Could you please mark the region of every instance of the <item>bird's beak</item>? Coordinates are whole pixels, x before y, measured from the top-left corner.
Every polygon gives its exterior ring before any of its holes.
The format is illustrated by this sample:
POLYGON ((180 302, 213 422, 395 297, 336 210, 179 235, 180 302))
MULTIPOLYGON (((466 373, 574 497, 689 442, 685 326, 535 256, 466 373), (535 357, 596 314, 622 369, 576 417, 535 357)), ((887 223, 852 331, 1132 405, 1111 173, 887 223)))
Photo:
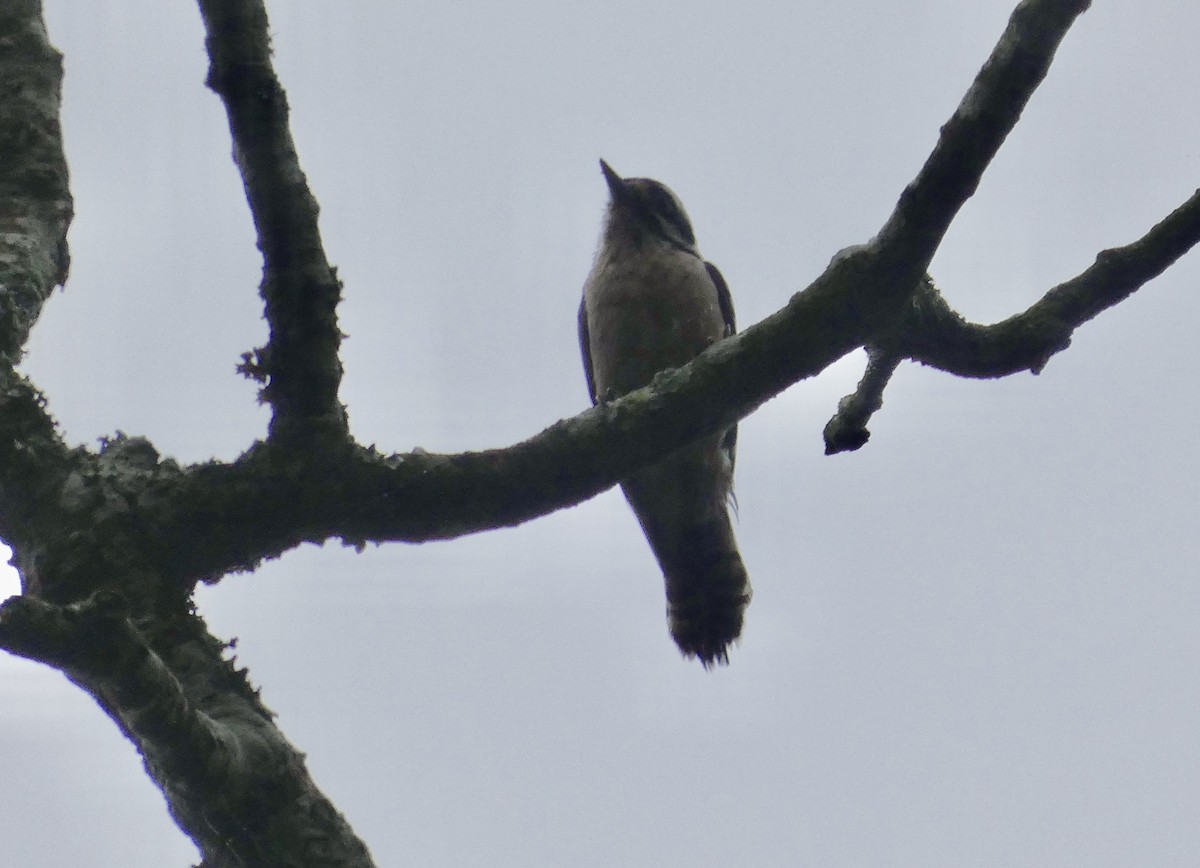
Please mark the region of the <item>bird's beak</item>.
POLYGON ((600 164, 601 168, 610 191, 610 194, 614 202, 625 197, 626 190, 625 181, 615 172, 607 162, 601 159, 600 164))

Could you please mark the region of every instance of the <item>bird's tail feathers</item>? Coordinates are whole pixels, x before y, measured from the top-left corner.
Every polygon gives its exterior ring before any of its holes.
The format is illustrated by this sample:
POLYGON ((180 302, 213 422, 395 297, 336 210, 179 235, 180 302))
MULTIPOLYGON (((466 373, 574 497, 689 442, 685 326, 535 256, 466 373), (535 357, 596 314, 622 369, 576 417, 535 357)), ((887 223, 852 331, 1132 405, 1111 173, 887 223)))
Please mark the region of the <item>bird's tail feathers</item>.
POLYGON ((705 668, 728 664, 728 647, 740 636, 744 611, 752 596, 747 573, 734 542, 728 515, 724 515, 689 530, 682 544, 664 564, 668 622, 671 635, 685 656, 698 658, 705 668))

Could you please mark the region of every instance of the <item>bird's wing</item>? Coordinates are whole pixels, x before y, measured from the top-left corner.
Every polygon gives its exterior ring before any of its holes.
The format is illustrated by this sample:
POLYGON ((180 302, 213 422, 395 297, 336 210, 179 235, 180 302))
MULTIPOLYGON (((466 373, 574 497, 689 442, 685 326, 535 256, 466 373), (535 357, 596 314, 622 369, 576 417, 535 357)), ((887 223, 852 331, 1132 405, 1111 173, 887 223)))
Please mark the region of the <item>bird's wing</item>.
POLYGON ((721 273, 715 265, 706 261, 705 266, 708 273, 717 290, 718 301, 725 325, 725 337, 729 337, 736 332, 736 324, 732 300, 729 288, 721 273))
POLYGON ((590 347, 590 342, 586 306, 586 299, 582 299, 580 304, 578 316, 578 331, 583 364, 590 398, 593 404, 597 403, 597 398, 590 347))
MULTIPOLYGON (((718 302, 725 325, 725 338, 733 335, 736 331, 736 323, 731 294, 728 285, 717 267, 710 262, 705 261, 705 267, 717 291, 718 302)), ((735 460, 737 432, 737 426, 733 425, 726 433, 721 445, 729 457, 731 471, 735 460)))

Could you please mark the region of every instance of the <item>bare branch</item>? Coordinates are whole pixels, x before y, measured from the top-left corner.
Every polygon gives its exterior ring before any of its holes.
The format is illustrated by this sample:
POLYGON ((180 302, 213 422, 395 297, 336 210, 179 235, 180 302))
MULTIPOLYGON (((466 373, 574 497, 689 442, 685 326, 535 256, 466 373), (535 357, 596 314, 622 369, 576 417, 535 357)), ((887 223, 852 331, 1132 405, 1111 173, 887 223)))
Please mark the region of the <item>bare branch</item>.
POLYGON ((882 407, 884 392, 901 359, 892 352, 869 347, 867 368, 854 393, 843 398, 839 403, 838 411, 824 427, 825 455, 860 449, 869 439, 870 433, 866 426, 872 415, 882 407))
POLYGON ((838 411, 825 427, 826 454, 858 449, 868 441, 867 421, 882 405, 882 393, 901 358, 908 358, 960 376, 991 379, 1027 370, 1038 374, 1053 355, 1068 347, 1074 330, 1110 307, 1115 306, 1173 264, 1200 241, 1200 190, 1194 195, 1136 242, 1099 253, 1094 264, 1081 274, 1051 289, 1029 309, 992 326, 967 322, 949 306, 928 276, 920 283, 899 329, 884 344, 868 346, 869 365, 855 392, 840 401, 838 411))
POLYGON ((931 285, 916 294, 913 307, 901 330, 896 349, 904 356, 960 376, 986 378, 999 377, 1026 370, 1038 373, 1054 354, 1068 347, 1073 330, 1124 299, 1165 270, 1200 241, 1200 190, 1133 244, 1100 252, 1093 265, 1077 276, 1049 290, 1046 295, 1023 312, 998 323, 985 326, 966 322, 953 311, 931 285))
POLYGON ((234 158, 242 177, 265 263, 261 292, 270 329, 270 342, 248 359, 242 370, 266 381, 262 397, 273 407, 272 436, 317 424, 343 434, 348 423, 337 396, 342 370, 338 354, 341 337, 336 316, 341 286, 325 255, 318 227, 318 206, 308 187, 288 125, 288 108, 285 94, 271 63, 266 10, 261 0, 199 0, 205 24, 210 65, 207 85, 224 100, 233 140, 234 158))
POLYGON ((197 622, 171 620, 176 629, 156 628, 169 636, 161 658, 129 619, 122 596, 103 592, 82 603, 60 607, 29 596, 11 598, 0 606, 0 648, 58 668, 95 698, 142 753, 147 770, 162 788, 175 819, 201 848, 207 865, 322 865, 367 868, 373 864, 364 845, 310 780, 301 755, 286 741, 240 673, 222 659, 197 622), (173 672, 181 672, 196 682, 186 690, 173 672))
MULTIPOLYGON (((105 591, 82 603, 58 606, 30 596, 12 597, 0 606, 0 648, 61 670, 90 691, 122 722, 129 736, 142 741, 143 750, 149 749, 155 756, 147 758, 167 768, 171 774, 193 775, 206 766, 228 764, 228 760, 217 763, 202 760, 221 746, 213 722, 194 713, 178 682, 129 621, 124 597, 105 591), (170 741, 162 742, 162 731, 169 726, 174 730, 170 741)), ((193 777, 188 783, 198 786, 206 783, 193 777)))
POLYGON ((66 280, 69 261, 66 234, 73 213, 59 119, 62 75, 61 55, 49 44, 39 0, 8 0, 0 8, 0 359, 10 365, 20 361, 21 349, 52 290, 66 280))
POLYGON ((825 428, 826 454, 859 449, 870 437, 865 425, 882 404, 882 392, 900 360, 906 358, 964 377, 996 378, 1027 370, 1038 374, 1053 355, 1068 347, 1075 329, 1123 300, 1172 265, 1200 241, 1200 190, 1133 244, 1098 253, 1095 263, 1081 274, 1049 290, 1044 297, 1023 312, 993 325, 970 324, 951 308, 927 276, 913 295, 911 307, 894 336, 883 344, 868 346, 869 365, 855 392, 842 399, 837 412, 825 428))
POLYGON ((855 392, 844 398, 825 429, 826 454, 858 449, 868 441, 867 421, 882 405, 882 394, 903 354, 896 339, 896 323, 911 320, 916 310, 941 320, 962 322, 943 302, 925 273, 955 215, 976 190, 984 172, 1015 125, 1032 94, 1045 77, 1060 42, 1075 19, 1090 7, 1090 0, 1023 0, 1014 11, 1003 35, 949 121, 943 126, 940 139, 916 178, 906 187, 889 219, 871 242, 844 255, 867 257, 864 269, 878 277, 876 291, 893 303, 894 319, 866 342, 870 363, 855 392))
MULTIPOLYGON (((183 469, 166 460, 130 479, 142 493, 125 495, 128 525, 139 536, 154 540, 152 569, 184 584, 250 568, 303 542, 340 537, 350 543, 447 539, 492 528, 514 525, 582 501, 614 485, 631 472, 708 431, 725 427, 801 377, 815 374, 870 337, 869 324, 857 315, 869 308, 853 260, 836 265, 782 311, 735 338, 716 345, 688 366, 662 373, 651 386, 555 424, 530 439, 504 449, 446 455, 419 452, 387 456, 359 446, 299 451, 261 443, 232 464, 212 462, 183 469), (786 355, 771 348, 788 345, 786 355)), ((79 515, 56 516, 56 526, 85 528, 96 494, 80 500, 79 515)), ((114 475, 88 473, 88 485, 106 489, 114 475)))
POLYGON ((907 275, 913 282, 923 274, 956 214, 977 188, 984 171, 1016 124, 1031 95, 1045 77, 1060 42, 1075 19, 1090 7, 1090 0, 1023 0, 1013 12, 1004 33, 950 120, 943 126, 939 142, 916 178, 907 187, 873 246, 890 256, 904 256, 907 275))

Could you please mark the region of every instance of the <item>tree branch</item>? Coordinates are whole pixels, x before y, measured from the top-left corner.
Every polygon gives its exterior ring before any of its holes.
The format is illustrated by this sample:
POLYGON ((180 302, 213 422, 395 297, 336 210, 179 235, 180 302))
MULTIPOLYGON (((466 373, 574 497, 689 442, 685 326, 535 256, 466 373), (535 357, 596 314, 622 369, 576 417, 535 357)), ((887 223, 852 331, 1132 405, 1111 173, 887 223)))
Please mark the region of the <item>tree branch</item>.
POLYGON ((33 574, 31 553, 36 551, 32 517, 53 500, 65 476, 63 467, 67 453, 36 389, 13 370, 31 330, 52 290, 66 279, 69 262, 66 234, 73 213, 60 125, 62 57, 49 43, 39 0, 14 0, 0 5, 0 495, 0 536, 12 543, 24 579, 33 574))
POLYGON ((1093 265, 1077 276, 1054 287, 1025 311, 996 324, 980 325, 964 321, 933 289, 919 293, 900 333, 898 349, 904 356, 959 376, 993 378, 1027 370, 1038 374, 1053 355, 1067 347, 1075 329, 1123 300, 1172 265, 1200 241, 1200 190, 1134 243, 1099 252, 1093 265))
POLYGON ((199 0, 206 29, 210 66, 207 84, 225 103, 233 140, 234 158, 242 177, 264 260, 264 274, 260 290, 270 331, 269 343, 244 360, 243 372, 266 383, 261 395, 272 407, 271 437, 310 429, 313 425, 345 435, 348 419, 337 397, 342 371, 338 353, 341 337, 335 313, 342 286, 326 257, 318 228, 318 206, 308 187, 288 125, 287 98, 272 66, 266 11, 262 0, 199 0))
POLYGON ((62 56, 49 44, 39 0, 7 0, 0 8, 0 362, 12 366, 20 360, 21 350, 51 291, 66 280, 69 262, 66 233, 73 214, 60 123, 62 56))
POLYGON ((854 393, 843 398, 839 403, 837 412, 826 425, 823 432, 826 455, 859 449, 869 440, 870 433, 866 426, 872 415, 882 407, 884 392, 901 359, 894 352, 881 350, 875 347, 868 347, 868 366, 854 393))
POLYGON ((1027 370, 1037 375, 1055 354, 1069 347, 1074 330, 1110 307, 1115 306, 1171 266, 1200 241, 1200 190, 1185 202, 1134 243, 1100 252, 1092 266, 1073 278, 1054 287, 1028 309, 996 324, 985 325, 968 322, 950 307, 929 278, 923 279, 913 297, 912 305, 896 331, 884 344, 869 346, 870 364, 855 393, 843 398, 825 430, 826 454, 858 449, 870 438, 865 424, 882 405, 882 393, 898 362, 905 357, 959 376, 977 378, 996 378, 1027 370))
POLYGON ((943 125, 938 143, 916 178, 903 192, 894 210, 876 240, 880 251, 902 251, 920 270, 909 277, 915 282, 926 270, 957 212, 974 193, 985 170, 1017 122, 1030 97, 1044 79, 1058 46, 1075 19, 1090 7, 1090 0, 1023 0, 1014 11, 1001 38, 951 118, 943 125))
POLYGON ((220 657, 220 650, 193 616, 166 619, 173 629, 153 628, 168 637, 161 657, 129 619, 123 596, 102 592, 83 602, 60 607, 28 596, 10 598, 0 606, 0 648, 59 669, 95 698, 141 752, 148 772, 164 791, 172 815, 202 850, 206 865, 308 865, 369 867, 373 864, 364 845, 310 779, 301 755, 286 741, 242 675, 220 657), (190 682, 186 689, 174 672, 190 682))

